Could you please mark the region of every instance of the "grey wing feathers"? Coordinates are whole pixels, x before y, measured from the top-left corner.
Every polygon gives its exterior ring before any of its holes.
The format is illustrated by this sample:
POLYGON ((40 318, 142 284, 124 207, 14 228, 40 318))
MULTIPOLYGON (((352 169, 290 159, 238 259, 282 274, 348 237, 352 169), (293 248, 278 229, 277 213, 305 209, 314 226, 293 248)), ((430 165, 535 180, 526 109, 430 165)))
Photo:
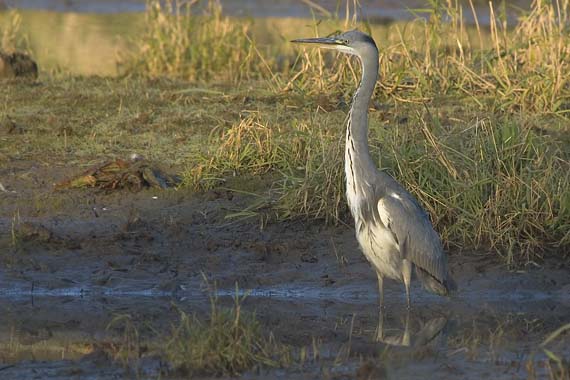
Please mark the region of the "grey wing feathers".
POLYGON ((404 192, 396 192, 389 194, 385 194, 378 202, 378 210, 383 223, 391 230, 400 246, 400 252, 422 270, 443 284, 447 281, 447 262, 441 246, 439 237, 433 228, 425 212, 410 195, 404 192))

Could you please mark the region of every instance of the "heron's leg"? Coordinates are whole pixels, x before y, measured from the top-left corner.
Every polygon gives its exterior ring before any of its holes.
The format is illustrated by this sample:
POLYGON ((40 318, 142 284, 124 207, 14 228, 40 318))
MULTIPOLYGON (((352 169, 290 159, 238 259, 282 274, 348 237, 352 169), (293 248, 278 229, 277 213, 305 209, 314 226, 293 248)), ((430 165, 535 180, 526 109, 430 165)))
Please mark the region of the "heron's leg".
POLYGON ((379 307, 381 311, 384 307, 383 303, 384 301, 383 282, 383 278, 381 274, 377 272, 378 283, 379 297, 379 307))
POLYGON ((410 288, 412 269, 412 264, 409 260, 405 259, 404 259, 402 263, 402 274, 404 285, 405 285, 407 301, 407 305, 408 311, 411 307, 410 294, 410 288))
POLYGON ((384 323, 384 309, 380 307, 378 317, 378 324, 376 332, 376 341, 379 342, 383 342, 384 340, 384 331, 383 327, 384 323))
POLYGON ((403 346, 409 347, 411 342, 409 327, 410 311, 410 309, 408 308, 406 313, 405 328, 403 337, 402 342, 403 346))

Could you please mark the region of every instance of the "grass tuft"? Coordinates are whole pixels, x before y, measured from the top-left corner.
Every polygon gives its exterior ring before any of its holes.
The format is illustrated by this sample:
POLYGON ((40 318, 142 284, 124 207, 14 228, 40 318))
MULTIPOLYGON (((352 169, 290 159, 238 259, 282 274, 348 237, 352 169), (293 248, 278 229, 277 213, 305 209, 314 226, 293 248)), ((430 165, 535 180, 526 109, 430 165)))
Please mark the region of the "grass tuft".
POLYGON ((258 53, 254 44, 250 37, 251 22, 244 20, 235 20, 223 15, 220 3, 214 0, 189 2, 176 0, 161 1, 157 0, 148 0, 145 24, 148 28, 140 41, 135 52, 125 57, 124 72, 144 75, 149 77, 168 76, 203 82, 220 81, 236 83, 254 76, 260 71, 265 72, 265 63, 258 62, 258 53), (205 11, 199 15, 194 14, 197 5, 204 5, 205 11))
POLYGON ((280 364, 276 354, 282 350, 271 338, 264 337, 261 331, 261 327, 254 314, 244 312, 241 307, 245 297, 235 295, 233 308, 225 309, 219 306, 215 296, 211 297, 211 306, 209 320, 204 323, 194 316, 190 316, 181 311, 179 325, 173 328, 172 332, 164 348, 167 359, 174 368, 191 376, 197 374, 237 375, 256 366, 269 366, 274 367, 280 364))
POLYGON ((117 333, 117 340, 101 347, 116 361, 135 370, 139 376, 141 371, 140 360, 147 356, 158 356, 167 363, 169 375, 188 377, 209 375, 226 376, 236 376, 256 367, 272 367, 285 366, 291 363, 291 348, 276 341, 271 333, 265 333, 255 314, 243 310, 242 306, 246 296, 240 296, 237 286, 232 307, 227 308, 220 305, 214 289, 209 289, 210 297, 210 310, 208 315, 200 318, 195 315, 190 315, 174 306, 179 313, 180 319, 168 332, 158 331, 146 323, 135 322, 131 315, 116 315, 106 328, 117 333))

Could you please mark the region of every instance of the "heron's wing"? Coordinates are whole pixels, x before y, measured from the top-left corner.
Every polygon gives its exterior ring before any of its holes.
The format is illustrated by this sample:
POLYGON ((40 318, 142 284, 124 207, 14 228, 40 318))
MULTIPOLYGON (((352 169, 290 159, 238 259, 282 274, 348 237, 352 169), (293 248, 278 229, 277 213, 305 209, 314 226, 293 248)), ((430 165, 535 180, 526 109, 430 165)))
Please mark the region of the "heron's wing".
POLYGON ((403 191, 395 192, 388 192, 377 201, 378 213, 381 221, 393 234, 399 246, 401 253, 418 267, 426 272, 442 283, 447 279, 447 264, 439 237, 432 226, 428 216, 411 195, 403 191))

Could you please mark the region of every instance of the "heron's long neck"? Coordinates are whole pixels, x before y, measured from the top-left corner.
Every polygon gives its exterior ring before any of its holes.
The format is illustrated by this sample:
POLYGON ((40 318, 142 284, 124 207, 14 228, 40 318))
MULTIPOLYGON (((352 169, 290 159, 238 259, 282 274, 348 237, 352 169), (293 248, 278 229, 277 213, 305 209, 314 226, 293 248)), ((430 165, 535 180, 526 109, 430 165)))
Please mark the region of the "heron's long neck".
POLYGON ((356 193, 356 186, 360 186, 359 182, 365 175, 369 175, 376 172, 376 168, 370 155, 368 143, 368 107, 378 76, 378 55, 371 57, 361 58, 362 66, 362 77, 360 85, 354 96, 348 120, 346 136, 345 159, 347 182, 347 191, 351 192, 351 186, 356 193))

